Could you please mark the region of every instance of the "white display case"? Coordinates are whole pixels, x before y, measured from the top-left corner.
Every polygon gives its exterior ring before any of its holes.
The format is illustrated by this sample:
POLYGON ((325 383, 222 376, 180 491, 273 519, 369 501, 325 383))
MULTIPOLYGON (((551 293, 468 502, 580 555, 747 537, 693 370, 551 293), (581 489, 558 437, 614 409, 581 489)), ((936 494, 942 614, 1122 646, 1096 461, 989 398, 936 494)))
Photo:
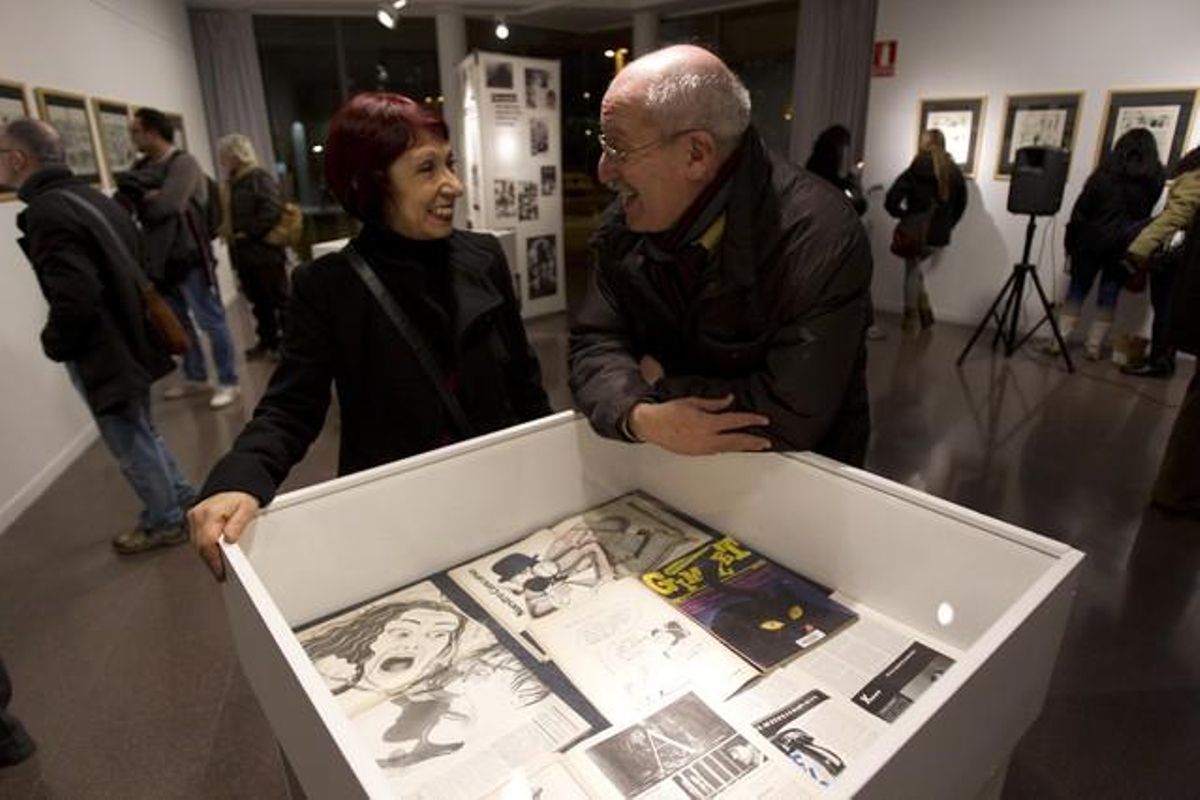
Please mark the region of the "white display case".
POLYGON ((826 793, 828 797, 967 798, 998 793, 1011 751, 1040 711, 1068 616, 1082 554, 1067 546, 875 476, 811 454, 731 454, 697 459, 601 439, 576 415, 565 413, 282 496, 252 524, 238 545, 223 548, 229 568, 224 594, 243 670, 309 798, 388 797, 383 771, 359 747, 353 730, 291 630, 500 547, 519 536, 634 489, 643 490, 782 563, 962 655, 826 793))

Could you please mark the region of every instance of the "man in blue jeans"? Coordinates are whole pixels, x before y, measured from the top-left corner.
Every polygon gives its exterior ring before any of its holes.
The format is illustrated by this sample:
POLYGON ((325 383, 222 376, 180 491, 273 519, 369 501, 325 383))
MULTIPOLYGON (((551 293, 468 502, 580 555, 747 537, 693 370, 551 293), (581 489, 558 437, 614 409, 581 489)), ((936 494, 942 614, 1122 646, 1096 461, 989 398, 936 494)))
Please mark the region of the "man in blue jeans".
POLYGON ((62 141, 53 127, 42 121, 20 119, 0 128, 0 184, 19 187, 18 196, 28 207, 17 216, 21 247, 29 260, 48 305, 47 320, 41 334, 42 351, 52 360, 63 363, 92 413, 103 439, 144 506, 136 527, 115 536, 112 544, 119 553, 130 554, 188 541, 185 513, 195 494, 151 420, 149 392, 152 381, 172 371, 174 363, 148 323, 140 286, 140 267, 134 260, 138 247, 137 229, 121 207, 75 176, 66 165, 62 141))
POLYGON ((209 390, 204 354, 192 319, 208 336, 217 370, 219 384, 208 404, 215 409, 231 405, 238 396, 238 382, 232 341, 217 287, 206 212, 210 202, 208 181, 195 158, 173 146, 174 125, 161 111, 141 107, 130 124, 131 139, 144 155, 119 181, 122 195, 129 200, 142 224, 147 267, 151 279, 160 287, 188 332, 190 345, 182 360, 185 384, 168 389, 164 396, 170 400, 209 390))

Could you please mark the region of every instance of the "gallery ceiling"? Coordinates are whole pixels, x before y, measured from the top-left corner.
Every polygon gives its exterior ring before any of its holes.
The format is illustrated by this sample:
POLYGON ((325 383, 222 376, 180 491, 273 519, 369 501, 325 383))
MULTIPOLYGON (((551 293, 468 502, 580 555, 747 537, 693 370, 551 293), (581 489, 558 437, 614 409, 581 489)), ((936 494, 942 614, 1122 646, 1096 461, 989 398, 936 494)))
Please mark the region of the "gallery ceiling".
MULTIPOLYGON (((434 0, 409 0, 407 7, 400 13, 428 16, 447 9, 459 10, 470 17, 488 18, 502 14, 510 25, 522 25, 581 33, 631 26, 633 13, 637 11, 654 11, 663 17, 685 15, 761 4, 763 0, 473 0, 457 3, 434 0)), ((238 9, 270 14, 353 14, 372 15, 379 3, 368 0, 187 0, 189 7, 199 9, 238 9)))

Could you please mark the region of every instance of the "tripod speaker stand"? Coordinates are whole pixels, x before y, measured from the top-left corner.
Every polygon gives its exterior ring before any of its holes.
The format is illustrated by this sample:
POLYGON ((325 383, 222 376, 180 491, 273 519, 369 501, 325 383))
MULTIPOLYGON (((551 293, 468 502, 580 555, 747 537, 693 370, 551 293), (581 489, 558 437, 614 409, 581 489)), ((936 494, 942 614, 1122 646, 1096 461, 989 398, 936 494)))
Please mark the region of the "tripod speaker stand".
POLYGON ((1013 266, 1013 272, 1000 291, 957 360, 957 365, 961 365, 990 322, 995 321, 996 329, 992 344, 993 351, 1000 342, 1004 343, 1005 357, 1009 358, 1029 340, 1044 323, 1049 323, 1069 372, 1074 372, 1073 363, 1034 264, 1030 261, 1037 217, 1056 214, 1060 208, 1069 164, 1069 155, 1065 150, 1045 147, 1025 147, 1018 150, 1014 161, 1007 206, 1010 212, 1029 216, 1021 262, 1013 266), (1027 279, 1033 283, 1045 316, 1022 337, 1018 332, 1027 279))

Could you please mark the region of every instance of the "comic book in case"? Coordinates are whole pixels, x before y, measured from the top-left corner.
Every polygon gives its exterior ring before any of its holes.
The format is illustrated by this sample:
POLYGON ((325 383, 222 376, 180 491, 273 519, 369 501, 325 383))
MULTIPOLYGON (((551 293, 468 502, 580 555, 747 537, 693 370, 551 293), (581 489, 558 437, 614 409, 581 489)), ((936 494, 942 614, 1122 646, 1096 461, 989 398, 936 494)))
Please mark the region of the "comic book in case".
POLYGON ((655 499, 640 492, 626 495, 529 535, 514 544, 450 570, 449 575, 496 620, 543 659, 549 658, 537 635, 546 620, 565 609, 587 603, 605 585, 625 577, 637 577, 668 562, 712 538, 712 534, 655 499))
POLYGON ((829 592, 750 549, 728 536, 704 544, 657 569, 643 574, 644 583, 759 669, 768 670, 817 644, 854 620, 857 616, 851 609, 831 598, 829 592))
POLYGON ((394 787, 396 797, 447 800, 478 797, 501 784, 517 767, 546 753, 561 750, 590 732, 593 726, 538 674, 536 660, 501 643, 486 625, 471 616, 430 580, 401 590, 298 632, 299 640, 366 748, 394 787))

